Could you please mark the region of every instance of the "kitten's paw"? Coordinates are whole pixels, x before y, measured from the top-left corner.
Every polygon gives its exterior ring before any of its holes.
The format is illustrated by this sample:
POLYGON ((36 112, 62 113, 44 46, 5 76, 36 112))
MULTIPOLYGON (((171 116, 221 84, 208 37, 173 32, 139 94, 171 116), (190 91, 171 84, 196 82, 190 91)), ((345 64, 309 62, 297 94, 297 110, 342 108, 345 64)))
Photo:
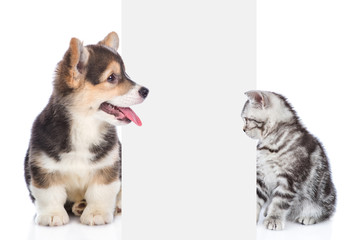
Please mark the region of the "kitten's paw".
POLYGON ((261 207, 258 203, 257 205, 257 209, 256 222, 258 223, 259 218, 261 209, 261 207))
POLYGON ((80 216, 81 216, 83 212, 86 207, 87 203, 86 204, 86 200, 81 200, 81 201, 74 203, 74 205, 72 207, 72 212, 75 214, 73 215, 80 216))
POLYGON ((265 219, 263 223, 267 229, 272 230, 280 230, 284 229, 284 221, 280 220, 279 218, 273 217, 269 217, 265 219))
POLYGON ((81 223, 88 225, 102 225, 110 223, 113 221, 113 217, 114 217, 113 211, 103 211, 96 209, 97 208, 87 206, 83 212, 80 218, 81 223))
POLYGON ((40 225, 47 226, 61 226, 67 224, 69 221, 69 217, 66 211, 64 209, 59 211, 45 212, 37 214, 36 219, 35 217, 35 222, 40 225))
POLYGON ((297 220, 298 223, 305 225, 311 225, 316 223, 317 222, 315 218, 311 217, 298 217, 297 220))
POLYGON ((267 217, 268 215, 268 205, 265 210, 263 215, 265 216, 263 217, 267 217))

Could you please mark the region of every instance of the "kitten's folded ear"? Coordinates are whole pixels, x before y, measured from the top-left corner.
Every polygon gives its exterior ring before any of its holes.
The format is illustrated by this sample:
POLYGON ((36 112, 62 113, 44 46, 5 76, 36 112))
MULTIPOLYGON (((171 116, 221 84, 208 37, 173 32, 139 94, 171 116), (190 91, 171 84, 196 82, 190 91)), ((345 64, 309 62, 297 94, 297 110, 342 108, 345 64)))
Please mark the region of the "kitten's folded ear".
POLYGON ((257 105, 264 109, 265 108, 269 105, 269 100, 265 93, 262 91, 253 90, 245 93, 247 96, 249 100, 252 104, 257 105))

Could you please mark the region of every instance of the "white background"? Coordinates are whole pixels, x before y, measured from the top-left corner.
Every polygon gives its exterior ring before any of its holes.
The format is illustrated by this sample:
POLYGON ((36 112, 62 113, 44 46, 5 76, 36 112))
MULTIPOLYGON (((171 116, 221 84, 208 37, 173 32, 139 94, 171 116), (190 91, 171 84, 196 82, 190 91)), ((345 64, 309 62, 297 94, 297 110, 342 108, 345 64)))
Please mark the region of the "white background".
MULTIPOLYGON (((265 1, 259 0, 257 8, 258 27, 257 32, 257 70, 258 88, 275 91, 286 95, 310 131, 320 139, 326 148, 331 162, 334 180, 338 193, 338 205, 337 212, 331 221, 313 226, 307 227, 289 223, 286 230, 278 233, 265 230, 260 224, 257 228, 257 239, 304 239, 342 239, 344 233, 348 236, 355 236, 357 210, 355 206, 356 198, 358 159, 356 153, 358 130, 355 126, 358 118, 357 95, 358 68, 359 64, 358 2, 345 0, 321 1, 317 0, 287 1, 265 1)), ((23 159, 27 148, 32 121, 45 105, 51 93, 53 72, 57 63, 67 49, 70 38, 76 36, 87 44, 96 43, 109 32, 114 30, 120 33, 121 6, 119 1, 107 1, 21 1, 1 2, 0 11, 0 21, 2 32, 0 41, 1 91, 0 97, 1 115, 1 159, 0 178, 2 214, 0 220, 1 231, 3 235, 13 234, 13 239, 59 239, 78 239, 79 235, 86 239, 108 238, 118 239, 121 232, 121 218, 117 218, 115 224, 97 228, 91 228, 79 225, 77 218, 71 220, 71 224, 65 227, 53 229, 37 227, 33 224, 34 208, 28 196, 23 177, 23 159)), ((138 69, 135 59, 131 57, 130 52, 126 52, 129 72, 139 82, 149 87, 151 92, 143 106, 136 108, 144 123, 143 129, 128 125, 131 135, 136 131, 137 140, 125 139, 127 147, 140 143, 140 135, 147 141, 140 144, 153 144, 146 134, 151 131, 149 125, 160 111, 167 111, 166 108, 155 108, 153 102, 158 103, 159 99, 155 97, 157 91, 164 95, 162 86, 156 90, 157 85, 146 79, 146 72, 137 74, 138 69), (157 110, 150 113, 146 112, 149 107, 157 110)), ((164 205, 169 211, 168 215, 155 216, 156 208, 152 208, 153 215, 139 220, 139 233, 147 223, 149 229, 159 219, 165 223, 166 218, 179 216, 179 222, 184 221, 186 213, 181 212, 183 195, 178 202, 173 196, 164 205), (171 209, 178 215, 170 215, 171 209)), ((204 220, 198 217, 203 212, 207 220, 222 224, 226 219, 213 217, 210 211, 218 211, 224 202, 216 202, 207 213, 203 207, 197 213, 197 218, 191 219, 191 214, 186 215, 191 222, 204 220)), ((172 14, 178 18, 178 22, 168 21, 181 28, 182 18, 186 19, 187 15, 176 12, 172 4, 164 5, 165 1, 150 9, 155 16, 163 7, 172 8, 172 14)), ((154 196, 150 202, 145 199, 128 199, 140 205, 140 210, 153 203, 155 207, 162 207, 154 196)), ((232 123, 218 120, 216 124, 207 127, 210 132, 208 136, 212 136, 221 131, 221 126, 232 123)), ((238 96, 233 111, 240 111, 243 103, 242 89, 236 92, 238 96)), ((154 173, 164 177, 163 169, 173 166, 163 161, 154 173)), ((128 179, 135 179, 136 186, 149 184, 149 180, 127 175, 128 179)), ((177 48, 181 42, 173 39, 164 46, 177 48)), ((247 212, 240 214, 243 218, 252 218, 250 207, 247 212)), ((140 41, 156 37, 149 31, 140 41)), ((189 180, 196 180, 197 174, 186 174, 189 180)), ((171 225, 170 230, 187 226, 176 222, 176 228, 171 225)), ((136 14, 137 20, 146 23, 147 19, 136 14)), ((159 74, 163 71, 163 65, 155 64, 159 74)), ((196 31, 195 26, 186 41, 192 41, 191 37, 196 31)), ((138 174, 145 172, 146 165, 138 165, 141 169, 138 174)), ((225 185, 214 187, 213 194, 218 190, 225 185)), ((217 13, 222 18, 226 14, 223 8, 221 13, 217 13)), ((147 63, 152 66, 152 61, 146 56, 147 63)), ((156 24, 166 24, 165 18, 156 24)), ((180 129, 191 130, 180 125, 176 125, 180 129)), ((202 199, 212 191, 207 189, 202 199)), ((172 87, 174 82, 162 84, 172 87)), ((218 42, 212 42, 213 49, 217 46, 218 42)), ((152 55, 153 63, 159 60, 152 55)), ((212 113, 217 117, 218 108, 212 113)), ((133 10, 129 15, 141 12, 133 10)), ((191 60, 191 50, 187 56, 191 60)), ((126 154, 135 151, 129 149, 126 154)), ((251 182, 249 172, 247 180, 251 182)), ((146 192, 150 196, 151 188, 146 192)), ((206 36, 210 39, 207 28, 206 36)), ((194 225, 192 231, 198 230, 194 225)), ((128 165, 132 170, 136 167, 128 165)), ((226 172, 222 169, 222 177, 226 172)), ((196 19, 193 13, 191 19, 196 19)), ((138 160, 132 157, 132 162, 138 160)), ((166 79, 173 79, 169 75, 166 79)), ((241 64, 234 65, 240 68, 241 64)), ((128 172, 134 174, 135 170, 128 172)))
POLYGON ((304 0, 300 1, 276 0, 269 1, 259 0, 257 6, 257 83, 258 89, 275 91, 287 97, 294 107, 308 130, 318 137, 326 148, 331 165, 335 185, 337 189, 338 199, 337 211, 331 221, 307 227, 296 224, 288 224, 287 229, 279 233, 265 230, 261 223, 257 226, 257 239, 304 239, 341 239, 345 236, 354 238, 357 234, 357 219, 358 211, 356 205, 358 194, 357 190, 359 162, 357 153, 359 129, 357 125, 359 114, 358 101, 359 57, 359 2, 354 0, 304 0))

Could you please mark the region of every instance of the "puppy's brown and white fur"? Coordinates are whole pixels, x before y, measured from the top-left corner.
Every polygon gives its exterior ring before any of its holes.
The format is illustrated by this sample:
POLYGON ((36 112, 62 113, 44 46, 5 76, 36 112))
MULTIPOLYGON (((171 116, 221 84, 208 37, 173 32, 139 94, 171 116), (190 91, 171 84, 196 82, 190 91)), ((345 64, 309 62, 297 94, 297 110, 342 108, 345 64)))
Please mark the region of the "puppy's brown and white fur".
POLYGON ((35 121, 33 125, 30 143, 25 160, 25 179, 37 212, 35 222, 41 225, 58 226, 69 222, 68 211, 72 211, 80 217, 81 224, 96 225, 109 223, 113 221, 114 214, 121 211, 121 145, 114 125, 122 125, 134 121, 137 125, 141 124, 139 119, 128 106, 143 102, 149 90, 130 80, 125 71, 123 61, 117 52, 119 41, 117 34, 112 32, 96 45, 85 46, 76 38, 71 39, 69 48, 58 65, 54 82, 54 88, 48 104, 35 121))

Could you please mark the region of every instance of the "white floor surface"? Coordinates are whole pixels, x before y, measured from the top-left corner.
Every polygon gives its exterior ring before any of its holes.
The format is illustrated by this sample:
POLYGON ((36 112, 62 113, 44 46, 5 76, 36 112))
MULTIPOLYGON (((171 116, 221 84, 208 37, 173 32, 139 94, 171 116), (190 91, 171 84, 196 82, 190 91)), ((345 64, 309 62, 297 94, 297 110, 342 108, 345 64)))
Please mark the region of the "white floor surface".
MULTIPOLYGON (((28 240, 70 240, 99 240, 103 239, 110 240, 121 240, 121 216, 117 216, 112 224, 110 224, 99 226, 90 226, 84 225, 79 222, 79 217, 70 216, 70 221, 66 226, 48 227, 36 225, 34 221, 35 209, 24 206, 20 208, 12 215, 7 214, 5 219, 1 219, 1 236, 11 236, 11 239, 28 240)), ((1 237, 0 239, 7 239, 1 237)))

